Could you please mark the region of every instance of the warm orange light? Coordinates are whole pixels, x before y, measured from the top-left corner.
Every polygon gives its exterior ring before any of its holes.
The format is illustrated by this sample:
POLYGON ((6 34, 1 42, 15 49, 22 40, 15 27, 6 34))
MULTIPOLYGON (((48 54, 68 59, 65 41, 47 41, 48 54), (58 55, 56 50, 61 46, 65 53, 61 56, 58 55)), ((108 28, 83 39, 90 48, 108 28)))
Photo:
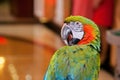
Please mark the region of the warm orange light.
POLYGON ((5 58, 4 57, 0 57, 0 65, 3 65, 5 62, 5 58))
MULTIPOLYGON (((15 64, 9 64, 8 67, 9 70, 12 78, 12 80, 19 80, 19 74, 18 76, 17 71, 14 65, 15 64)), ((30 78, 29 80, 31 80, 30 78)))
POLYGON ((4 57, 0 57, 0 73, 3 68, 5 63, 5 58, 4 57))

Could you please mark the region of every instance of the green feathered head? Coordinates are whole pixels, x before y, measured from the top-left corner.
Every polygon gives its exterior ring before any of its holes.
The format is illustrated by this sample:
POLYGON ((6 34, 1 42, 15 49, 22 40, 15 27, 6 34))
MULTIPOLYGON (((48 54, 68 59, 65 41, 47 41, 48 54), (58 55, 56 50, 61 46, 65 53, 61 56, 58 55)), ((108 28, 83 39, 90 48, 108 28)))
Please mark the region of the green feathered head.
POLYGON ((61 30, 61 36, 64 41, 66 44, 71 46, 74 45, 90 45, 92 46, 99 51, 100 51, 100 33, 99 29, 95 23, 91 20, 82 16, 69 16, 71 17, 67 17, 64 22, 63 26, 61 30))

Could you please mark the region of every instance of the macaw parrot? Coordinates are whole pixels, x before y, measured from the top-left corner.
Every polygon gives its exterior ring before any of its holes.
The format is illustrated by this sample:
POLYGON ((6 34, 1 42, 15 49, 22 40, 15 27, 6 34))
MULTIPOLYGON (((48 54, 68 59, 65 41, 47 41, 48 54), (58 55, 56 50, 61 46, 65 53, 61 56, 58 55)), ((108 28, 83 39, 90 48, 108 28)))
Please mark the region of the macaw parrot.
POLYGON ((61 37, 65 43, 67 45, 63 47, 56 51, 54 55, 53 55, 47 70, 44 77, 44 80, 98 80, 99 73, 100 67, 100 33, 99 29, 95 23, 89 19, 86 18, 82 16, 70 16, 65 19, 63 26, 61 30, 61 37))

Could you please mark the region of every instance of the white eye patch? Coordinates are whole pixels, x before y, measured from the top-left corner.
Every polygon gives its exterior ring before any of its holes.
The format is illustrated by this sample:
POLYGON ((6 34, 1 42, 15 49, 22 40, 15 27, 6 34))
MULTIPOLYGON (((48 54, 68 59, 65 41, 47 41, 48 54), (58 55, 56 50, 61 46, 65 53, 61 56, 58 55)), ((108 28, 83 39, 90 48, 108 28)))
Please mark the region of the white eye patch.
POLYGON ((72 30, 76 31, 74 32, 79 32, 83 31, 83 27, 82 23, 81 23, 77 21, 78 22, 71 22, 68 24, 72 30))
POLYGON ((84 33, 83 28, 83 24, 77 21, 78 22, 70 22, 68 25, 71 30, 72 34, 73 34, 73 38, 77 38, 81 40, 83 37, 84 33))

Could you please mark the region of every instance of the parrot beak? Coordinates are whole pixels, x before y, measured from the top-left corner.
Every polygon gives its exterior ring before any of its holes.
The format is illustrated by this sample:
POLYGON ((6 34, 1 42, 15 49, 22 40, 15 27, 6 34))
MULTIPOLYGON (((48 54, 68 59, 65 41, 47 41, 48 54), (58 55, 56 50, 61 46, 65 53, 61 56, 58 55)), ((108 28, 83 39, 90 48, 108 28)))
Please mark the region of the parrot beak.
POLYGON ((65 43, 66 45, 70 45, 68 43, 68 39, 69 35, 71 32, 71 31, 68 25, 64 24, 61 30, 61 37, 65 43))
POLYGON ((72 30, 70 28, 67 24, 64 24, 61 30, 61 37, 63 40, 65 44, 70 46, 78 43, 80 40, 76 38, 73 38, 72 30))

